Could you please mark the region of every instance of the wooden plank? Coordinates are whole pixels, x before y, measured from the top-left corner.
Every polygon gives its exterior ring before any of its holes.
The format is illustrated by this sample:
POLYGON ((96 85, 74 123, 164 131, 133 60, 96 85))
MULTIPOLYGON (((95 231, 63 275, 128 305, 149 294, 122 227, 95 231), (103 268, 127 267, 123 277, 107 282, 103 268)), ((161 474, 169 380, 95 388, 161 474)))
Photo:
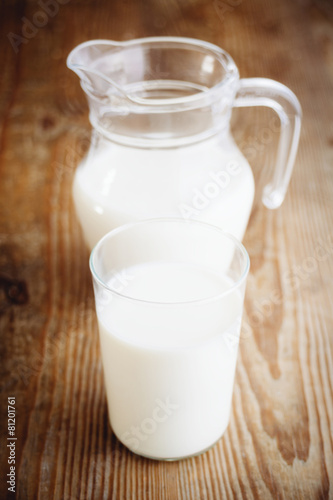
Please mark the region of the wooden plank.
MULTIPOLYGON (((21 34, 26 20, 44 23, 34 2, 1 2, 2 37, 0 41, 3 66, 0 97, 1 134, 0 165, 0 259, 1 397, 1 498, 14 498, 6 483, 9 470, 7 444, 7 397, 16 396, 16 498, 23 499, 243 499, 333 499, 332 475, 333 467, 333 343, 332 338, 333 198, 333 99, 333 16, 331 3, 321 0, 315 2, 202 0, 143 2, 129 1, 97 2, 72 0, 60 5, 53 17, 49 15, 45 25, 26 32, 31 35, 13 49, 7 33, 21 34), (167 34, 197 37, 220 45, 233 55, 243 77, 264 76, 279 80, 294 90, 302 103, 304 117, 300 149, 288 196, 282 208, 273 213, 260 205, 260 189, 244 241, 252 259, 230 425, 222 440, 204 455, 184 461, 171 463, 149 461, 131 454, 113 437, 108 420, 88 258, 71 200, 71 188, 74 171, 87 146, 90 129, 85 98, 76 78, 66 69, 65 60, 70 50, 82 41, 94 38, 125 39, 142 36, 167 34)), ((277 137, 272 114, 261 110, 236 110, 232 125, 238 143, 255 149, 252 159, 259 187, 263 184, 262 170, 274 152, 277 137), (272 140, 264 145, 260 133, 271 122, 272 140)))

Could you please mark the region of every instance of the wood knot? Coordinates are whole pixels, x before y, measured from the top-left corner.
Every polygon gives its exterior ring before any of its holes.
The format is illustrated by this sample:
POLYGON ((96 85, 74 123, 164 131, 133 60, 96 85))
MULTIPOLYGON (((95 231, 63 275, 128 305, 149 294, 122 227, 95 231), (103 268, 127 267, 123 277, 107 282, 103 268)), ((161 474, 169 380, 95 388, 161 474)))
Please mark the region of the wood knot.
POLYGON ((7 300, 11 303, 17 305, 23 305, 27 303, 29 298, 28 293, 26 282, 22 280, 12 279, 4 276, 0 276, 0 288, 2 288, 5 294, 7 300))
POLYGON ((41 120, 41 125, 43 130, 48 130, 52 129, 55 125, 55 121, 52 117, 48 116, 44 116, 41 120))

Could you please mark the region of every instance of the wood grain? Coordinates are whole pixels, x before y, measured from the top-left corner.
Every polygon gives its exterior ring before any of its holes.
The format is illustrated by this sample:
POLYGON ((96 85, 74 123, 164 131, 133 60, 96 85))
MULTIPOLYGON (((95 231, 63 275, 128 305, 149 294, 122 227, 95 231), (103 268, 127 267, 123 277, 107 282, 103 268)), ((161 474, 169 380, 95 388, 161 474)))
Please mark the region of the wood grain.
POLYGON ((4 499, 152 499, 282 499, 295 500, 333 499, 333 292, 332 288, 333 254, 333 9, 329 0, 270 1, 258 0, 170 0, 65 1, 57 3, 58 11, 13 50, 8 33, 22 34, 24 19, 42 21, 36 14, 42 9, 34 1, 2 1, 0 8, 2 73, 0 99, 1 126, 0 153, 0 230, 1 426, 0 497, 4 499), (65 60, 70 50, 82 41, 95 38, 123 39, 166 34, 200 38, 224 47, 236 60, 242 77, 263 76, 273 78, 292 88, 301 101, 304 117, 300 149, 288 196, 280 210, 269 212, 260 204, 260 188, 268 174, 264 167, 275 150, 277 133, 272 113, 262 110, 235 110, 232 122, 234 134, 245 153, 250 151, 258 188, 254 207, 244 242, 252 259, 230 425, 223 438, 213 449, 198 457, 175 463, 154 462, 133 455, 114 438, 108 420, 87 251, 71 202, 71 186, 75 167, 88 146, 90 129, 85 98, 75 76, 66 69, 65 60), (7 490, 7 396, 16 397, 16 494, 7 490), (271 122, 272 139, 269 144, 260 143, 260 131, 271 122))

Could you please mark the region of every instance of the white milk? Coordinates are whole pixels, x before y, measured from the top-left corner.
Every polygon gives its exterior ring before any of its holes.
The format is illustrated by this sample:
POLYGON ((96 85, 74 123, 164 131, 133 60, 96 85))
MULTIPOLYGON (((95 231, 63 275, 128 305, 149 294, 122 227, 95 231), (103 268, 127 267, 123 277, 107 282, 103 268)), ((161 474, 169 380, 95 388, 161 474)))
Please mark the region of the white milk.
POLYGON ((242 299, 238 289, 221 298, 203 302, 182 304, 182 301, 204 299, 215 296, 230 287, 230 280, 194 264, 153 262, 137 265, 127 269, 125 273, 115 275, 107 282, 118 291, 136 299, 166 302, 162 304, 134 301, 114 295, 111 301, 97 308, 104 373, 111 425, 118 438, 130 449, 139 454, 154 458, 175 459, 199 453, 214 444, 228 427, 242 310, 242 299))
POLYGON ((88 245, 91 249, 102 236, 112 229, 128 222, 159 217, 181 217, 201 220, 217 226, 242 240, 251 211, 254 194, 254 182, 251 168, 234 143, 230 135, 226 134, 224 138, 216 137, 186 147, 165 149, 145 149, 127 147, 112 143, 107 143, 89 156, 77 170, 74 181, 73 192, 76 209, 88 245))

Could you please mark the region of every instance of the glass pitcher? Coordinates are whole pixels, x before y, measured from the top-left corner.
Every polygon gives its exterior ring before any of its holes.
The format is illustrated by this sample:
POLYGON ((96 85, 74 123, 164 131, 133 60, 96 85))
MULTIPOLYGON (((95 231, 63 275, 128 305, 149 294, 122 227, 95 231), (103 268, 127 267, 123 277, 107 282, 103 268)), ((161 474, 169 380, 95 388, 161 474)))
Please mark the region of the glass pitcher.
POLYGON ((178 217, 201 220, 220 227, 242 241, 254 199, 254 181, 251 168, 232 138, 229 125, 233 107, 256 106, 268 106, 275 110, 281 121, 280 136, 275 166, 272 166, 271 181, 264 189, 262 199, 267 208, 278 208, 283 201, 291 175, 299 141, 302 108, 293 92, 283 85, 272 80, 260 78, 240 79, 238 70, 230 55, 215 45, 194 39, 175 37, 153 37, 121 42, 94 40, 80 44, 69 55, 66 65, 80 77, 81 85, 87 96, 90 110, 90 119, 93 129, 89 151, 75 173, 73 188, 74 202, 87 244, 91 249, 105 233, 124 223, 159 217, 178 217))

